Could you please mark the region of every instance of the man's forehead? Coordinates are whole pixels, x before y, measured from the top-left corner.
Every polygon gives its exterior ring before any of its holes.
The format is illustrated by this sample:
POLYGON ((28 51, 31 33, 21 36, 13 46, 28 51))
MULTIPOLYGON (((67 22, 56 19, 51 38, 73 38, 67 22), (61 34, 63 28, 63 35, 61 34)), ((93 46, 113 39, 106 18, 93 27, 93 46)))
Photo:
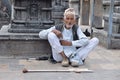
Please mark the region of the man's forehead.
POLYGON ((74 18, 74 15, 73 14, 69 14, 64 16, 67 18, 74 18))

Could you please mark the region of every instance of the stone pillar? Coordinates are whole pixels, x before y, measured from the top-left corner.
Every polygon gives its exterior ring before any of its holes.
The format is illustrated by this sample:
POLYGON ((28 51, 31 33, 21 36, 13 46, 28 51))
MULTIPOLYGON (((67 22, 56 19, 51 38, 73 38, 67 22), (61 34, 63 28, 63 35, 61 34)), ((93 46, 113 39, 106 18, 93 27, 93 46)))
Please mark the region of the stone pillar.
POLYGON ((80 0, 69 0, 69 7, 71 7, 75 9, 76 15, 80 15, 80 0))
POLYGON ((74 8, 76 13, 77 21, 76 19, 78 25, 79 21, 80 15, 79 17, 80 13, 80 0, 69 0, 69 7, 74 8))
POLYGON ((0 8, 1 6, 1 0, 0 1, 0 8))
POLYGON ((94 8, 94 14, 93 27, 98 28, 103 28, 102 25, 102 16, 103 12, 102 7, 102 0, 93 0, 95 1, 94 8))
POLYGON ((81 13, 80 18, 80 22, 81 20, 80 24, 83 25, 89 25, 89 19, 90 7, 90 0, 81 0, 80 15, 81 13))

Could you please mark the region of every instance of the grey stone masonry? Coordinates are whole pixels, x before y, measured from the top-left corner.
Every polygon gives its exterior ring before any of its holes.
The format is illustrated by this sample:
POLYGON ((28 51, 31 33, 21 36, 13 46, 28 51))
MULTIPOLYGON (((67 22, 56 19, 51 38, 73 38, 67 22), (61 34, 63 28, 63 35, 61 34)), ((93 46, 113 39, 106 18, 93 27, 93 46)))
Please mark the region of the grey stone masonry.
POLYGON ((120 6, 114 8, 114 12, 119 13, 120 13, 120 6))
MULTIPOLYGON (((109 8, 110 4, 110 0, 103 0, 103 9, 104 7, 103 11, 104 15, 109 14, 109 10, 110 6, 109 8)), ((114 0, 114 6, 117 7, 120 5, 120 1, 118 0, 114 0)))
MULTIPOLYGON (((93 27, 97 28, 98 29, 102 29, 103 28, 102 23, 103 10, 102 5, 102 0, 95 0, 94 9, 94 16, 93 27)), ((91 0, 91 1, 92 1, 93 0, 91 0)))
POLYGON ((76 15, 80 15, 80 0, 69 0, 69 3, 70 7, 74 8, 76 13, 76 15))
POLYGON ((0 31, 0 56, 7 56, 12 57, 16 56, 21 57, 22 55, 22 58, 34 57, 38 58, 36 57, 43 56, 47 56, 51 54, 51 49, 49 44, 47 40, 41 39, 39 37, 38 33, 28 33, 30 34, 26 33, 10 33, 8 32, 9 26, 10 25, 6 25, 2 26, 2 27, 0 31))
MULTIPOLYGON (((114 7, 113 20, 113 33, 119 33, 120 31, 119 32, 120 28, 120 11, 119 7, 120 5, 120 1, 119 0, 115 0, 114 4, 115 6, 114 7)), ((105 24, 108 24, 109 18, 109 13, 106 13, 105 13, 103 17, 104 21, 105 21, 104 28, 107 32, 108 30, 108 25, 105 24)), ((108 1, 103 1, 103 5, 106 6, 104 5, 109 6, 108 4, 110 4, 110 0, 106 0, 108 1), (106 2, 106 3, 105 4, 105 2, 106 2)), ((107 9, 106 11, 107 12, 107 9)), ((109 12, 109 9, 108 11, 109 12)))
MULTIPOLYGON (((6 0, 0 0, 0 30, 3 25, 9 24, 10 21, 10 14, 9 15, 10 12, 8 8, 7 5, 5 5, 5 3, 4 3, 6 0)), ((6 3, 6 4, 8 4, 6 3)))
POLYGON ((80 19, 80 24, 83 25, 89 25, 89 20, 90 8, 90 0, 81 0, 80 4, 81 2, 80 7, 81 5, 80 10, 80 16, 81 14, 80 19))
POLYGON ((9 32, 18 33, 36 33, 40 31, 41 30, 49 28, 54 25, 62 22, 61 20, 63 17, 63 13, 66 8, 68 8, 68 5, 69 1, 67 0, 13 0, 12 5, 11 27, 9 30, 9 32))
MULTIPOLYGON (((103 5, 105 6, 109 6, 110 4, 110 0, 103 0, 103 5)), ((114 2, 115 6, 120 5, 120 1, 118 0, 114 0, 114 2)))
POLYGON ((112 27, 112 31, 111 40, 110 40, 111 44, 109 46, 108 43, 108 39, 109 39, 111 38, 108 38, 109 24, 109 18, 110 4, 111 0, 103 0, 103 6, 104 10, 103 15, 104 24, 104 28, 102 33, 100 33, 102 30, 96 33, 93 34, 96 35, 99 37, 100 41, 100 43, 101 43, 107 47, 114 49, 114 48, 117 49, 115 48, 120 49, 120 0, 114 0, 114 5, 113 12, 112 23, 113 23, 112 27), (101 40, 102 39, 104 40, 101 40))

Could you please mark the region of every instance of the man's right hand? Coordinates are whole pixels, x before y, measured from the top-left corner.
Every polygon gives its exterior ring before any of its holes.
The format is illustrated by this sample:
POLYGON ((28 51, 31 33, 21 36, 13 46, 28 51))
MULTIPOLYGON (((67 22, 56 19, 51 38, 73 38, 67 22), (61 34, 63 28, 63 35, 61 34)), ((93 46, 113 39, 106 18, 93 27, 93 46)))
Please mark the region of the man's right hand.
POLYGON ((62 33, 58 30, 55 29, 51 31, 54 33, 55 33, 58 38, 63 38, 62 33))

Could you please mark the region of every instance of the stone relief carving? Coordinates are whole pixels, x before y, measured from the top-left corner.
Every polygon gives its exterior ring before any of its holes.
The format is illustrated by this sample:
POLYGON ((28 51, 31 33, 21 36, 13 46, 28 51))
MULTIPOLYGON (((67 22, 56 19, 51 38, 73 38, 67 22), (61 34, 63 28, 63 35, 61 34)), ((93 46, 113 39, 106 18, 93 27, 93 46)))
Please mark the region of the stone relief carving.
POLYGON ((29 11, 30 15, 30 18, 33 19, 38 18, 38 5, 36 4, 31 4, 30 7, 30 13, 29 11))
POLYGON ((60 6, 61 4, 61 0, 56 0, 55 4, 60 6))
POLYGON ((10 18, 9 14, 5 11, 7 11, 7 8, 5 7, 2 8, 1 6, 0 11, 0 18, 8 18, 6 19, 10 18))
POLYGON ((62 13, 68 4, 67 1, 69 0, 14 0, 14 3, 16 4, 11 4, 16 7, 14 8, 13 9, 12 14, 14 14, 13 16, 14 20, 11 23, 11 29, 10 27, 9 32, 37 32, 43 29, 46 29, 52 26, 57 23, 61 22, 61 19, 63 14, 62 13))

